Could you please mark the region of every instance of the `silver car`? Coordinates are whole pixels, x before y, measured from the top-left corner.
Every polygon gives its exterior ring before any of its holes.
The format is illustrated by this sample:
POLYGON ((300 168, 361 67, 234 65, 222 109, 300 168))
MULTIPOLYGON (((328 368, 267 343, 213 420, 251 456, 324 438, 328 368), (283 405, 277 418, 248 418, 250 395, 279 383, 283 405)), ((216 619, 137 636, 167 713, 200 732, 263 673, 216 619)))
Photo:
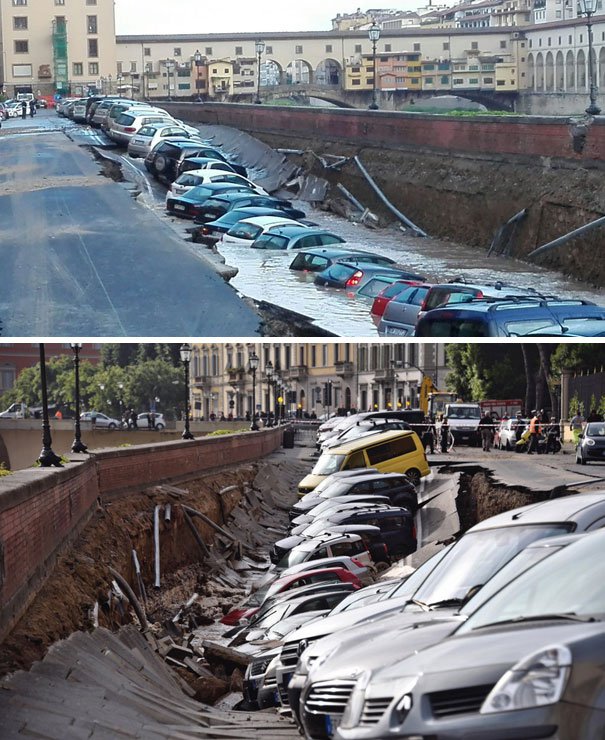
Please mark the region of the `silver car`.
POLYGON ((128 155, 134 158, 146 157, 155 146, 166 139, 173 138, 194 138, 194 134, 190 133, 187 129, 176 123, 172 124, 156 123, 143 126, 130 140, 128 144, 128 155))
POLYGON ((108 134, 111 139, 120 144, 127 145, 132 137, 144 126, 150 124, 165 124, 170 125, 174 122, 168 115, 158 110, 148 109, 144 109, 130 109, 120 114, 114 121, 109 124, 108 134))
POLYGON ((410 336, 414 334, 417 318, 424 299, 430 289, 431 285, 416 285, 408 288, 388 302, 381 320, 378 326, 378 333, 382 336, 410 336))

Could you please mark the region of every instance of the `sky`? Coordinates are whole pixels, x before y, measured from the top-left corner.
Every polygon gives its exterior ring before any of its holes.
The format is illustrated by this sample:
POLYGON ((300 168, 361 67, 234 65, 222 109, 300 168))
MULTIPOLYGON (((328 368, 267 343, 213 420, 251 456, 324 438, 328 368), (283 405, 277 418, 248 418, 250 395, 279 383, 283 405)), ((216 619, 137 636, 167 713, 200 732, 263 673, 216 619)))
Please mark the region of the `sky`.
MULTIPOLYGON (((220 3, 204 3, 199 0, 171 0, 167 3, 163 0, 115 0, 116 28, 117 35, 179 33, 231 33, 264 31, 273 32, 278 31, 331 30, 331 20, 338 13, 353 13, 360 7, 359 0, 304 0, 293 4, 279 0, 231 0, 224 6, 220 3)), ((409 10, 425 3, 420 0, 404 0, 395 4, 387 3, 383 6, 409 10)), ((360 6, 365 9, 370 6, 360 6)))

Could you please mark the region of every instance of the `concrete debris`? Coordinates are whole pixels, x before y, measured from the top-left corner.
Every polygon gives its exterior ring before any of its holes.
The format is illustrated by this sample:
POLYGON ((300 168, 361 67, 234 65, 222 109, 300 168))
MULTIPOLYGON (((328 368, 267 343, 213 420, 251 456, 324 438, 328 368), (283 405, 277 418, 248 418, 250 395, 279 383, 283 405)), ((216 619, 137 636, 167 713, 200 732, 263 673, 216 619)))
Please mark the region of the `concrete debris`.
POLYGON ((307 175, 302 180, 297 197, 302 200, 313 203, 320 203, 324 201, 327 195, 329 187, 328 181, 313 175, 307 175))

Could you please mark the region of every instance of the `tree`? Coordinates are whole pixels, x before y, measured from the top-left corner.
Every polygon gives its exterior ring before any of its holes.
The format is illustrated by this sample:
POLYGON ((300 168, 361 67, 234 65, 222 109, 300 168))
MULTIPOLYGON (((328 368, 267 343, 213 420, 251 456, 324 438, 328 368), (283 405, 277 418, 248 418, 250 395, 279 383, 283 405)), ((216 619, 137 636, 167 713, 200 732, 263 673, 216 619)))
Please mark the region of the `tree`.
POLYGON ((551 362, 553 373, 559 376, 563 370, 574 370, 602 368, 605 367, 605 344, 601 343, 592 343, 588 344, 574 343, 569 342, 557 345, 551 356, 551 362))
POLYGON ((447 362, 451 370, 447 380, 447 387, 465 400, 479 400, 489 398, 515 398, 524 396, 525 385, 522 356, 517 344, 504 346, 491 344, 463 343, 461 344, 451 344, 446 347, 447 362))

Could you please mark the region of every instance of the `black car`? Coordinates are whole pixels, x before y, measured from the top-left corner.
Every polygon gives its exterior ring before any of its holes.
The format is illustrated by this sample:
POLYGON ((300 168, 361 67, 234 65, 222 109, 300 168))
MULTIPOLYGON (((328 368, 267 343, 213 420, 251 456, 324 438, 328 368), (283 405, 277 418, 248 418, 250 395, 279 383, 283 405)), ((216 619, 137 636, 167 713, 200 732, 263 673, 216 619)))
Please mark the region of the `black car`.
POLYGON ((363 286, 371 277, 379 275, 389 278, 393 281, 401 279, 419 281, 424 280, 422 276, 405 271, 396 264, 388 267, 372 263, 356 262, 348 263, 340 262, 331 265, 323 271, 316 274, 314 281, 316 285, 345 289, 357 290, 363 286))
MULTIPOLYGON (((213 244, 220 239, 221 234, 225 233, 240 220, 257 216, 282 216, 287 215, 295 219, 295 216, 280 209, 264 206, 247 206, 240 208, 232 209, 215 221, 211 221, 200 227, 195 229, 193 233, 193 240, 204 243, 213 244)), ((296 209, 286 209, 293 213, 305 214, 303 212, 296 209)))
POLYGON ((205 152, 194 157, 187 157, 178 165, 178 175, 188 171, 200 169, 211 159, 222 161, 230 165, 233 171, 247 178, 247 169, 242 165, 230 161, 218 151, 208 147, 205 152))
POLYGON ((340 245, 335 245, 315 247, 301 250, 290 264, 289 269, 298 271, 313 272, 320 272, 337 262, 345 261, 349 263, 356 262, 373 263, 388 266, 395 264, 395 260, 376 254, 347 248, 346 244, 340 245))
POLYGON ((298 214, 296 218, 304 217, 305 213, 296 209, 292 209, 292 205, 290 201, 270 196, 264 196, 254 193, 250 193, 239 196, 231 195, 224 195, 216 198, 206 204, 206 209, 194 220, 199 224, 204 224, 216 220, 229 211, 235 208, 240 208, 248 206, 263 206, 280 209, 288 217, 292 217, 288 211, 298 214))
POLYGON ((203 184, 195 187, 180 196, 167 197, 166 202, 166 210, 170 213, 177 216, 185 218, 192 218, 203 208, 206 201, 218 193, 234 192, 245 193, 248 189, 237 184, 216 182, 203 184))
POLYGON ((171 139, 160 143, 148 154, 144 161, 146 169, 156 178, 166 183, 171 183, 180 175, 179 168, 186 158, 211 156, 216 152, 205 144, 191 139, 171 139))
POLYGON ((590 461, 600 461, 605 462, 605 422, 589 422, 584 429, 576 447, 576 463, 584 465, 590 461))

